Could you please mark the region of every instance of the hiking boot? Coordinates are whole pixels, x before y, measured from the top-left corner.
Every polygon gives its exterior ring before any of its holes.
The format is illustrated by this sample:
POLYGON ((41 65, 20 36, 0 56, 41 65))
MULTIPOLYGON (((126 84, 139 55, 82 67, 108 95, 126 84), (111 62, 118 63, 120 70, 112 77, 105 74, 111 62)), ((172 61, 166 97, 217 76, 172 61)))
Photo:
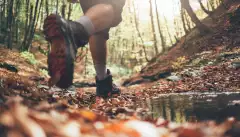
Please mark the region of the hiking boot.
POLYGON ((66 89, 72 85, 73 84, 74 62, 76 58, 77 49, 84 46, 88 43, 88 39, 89 37, 87 33, 81 24, 77 22, 71 21, 66 20, 58 15, 51 14, 51 15, 46 18, 44 22, 44 33, 46 40, 50 42, 51 46, 50 52, 48 56, 48 61, 49 76, 50 74, 51 78, 49 81, 49 85, 50 87, 54 85, 55 85, 61 88, 66 89))
POLYGON ((96 96, 105 98, 110 97, 113 95, 119 95, 121 92, 119 88, 114 84, 113 83, 112 76, 109 70, 107 70, 107 74, 108 76, 103 80, 98 80, 96 76, 96 96))

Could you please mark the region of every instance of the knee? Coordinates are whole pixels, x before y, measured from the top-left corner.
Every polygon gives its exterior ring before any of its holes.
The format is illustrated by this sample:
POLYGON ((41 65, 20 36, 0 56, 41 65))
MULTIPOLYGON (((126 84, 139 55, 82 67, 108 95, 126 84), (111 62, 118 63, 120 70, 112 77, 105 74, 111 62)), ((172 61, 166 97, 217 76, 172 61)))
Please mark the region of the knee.
POLYGON ((103 4, 102 9, 105 13, 109 15, 110 14, 114 15, 112 14, 114 14, 114 9, 112 5, 110 4, 103 4))

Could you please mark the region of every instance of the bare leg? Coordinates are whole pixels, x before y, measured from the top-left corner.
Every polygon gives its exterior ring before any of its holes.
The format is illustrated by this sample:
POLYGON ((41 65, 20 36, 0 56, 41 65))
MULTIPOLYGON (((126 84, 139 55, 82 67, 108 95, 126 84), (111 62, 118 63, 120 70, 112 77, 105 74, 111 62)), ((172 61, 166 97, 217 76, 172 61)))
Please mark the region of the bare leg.
MULTIPOLYGON (((98 79, 100 80, 104 79, 107 75, 106 68, 107 52, 106 43, 107 41, 103 34, 99 33, 96 33, 92 35, 89 40, 90 49, 94 65, 97 75, 98 79)), ((114 17, 114 11, 112 5, 104 4, 99 4, 90 8, 85 14, 91 21, 95 29, 95 32, 98 32, 110 27, 111 27, 114 17)))
MULTIPOLYGON (((101 96, 103 97, 110 96, 114 94, 120 94, 120 89, 113 83, 112 82, 112 76, 109 71, 108 72, 106 67, 107 59, 107 41, 105 32, 101 32, 113 26, 115 25, 113 24, 117 24, 121 21, 115 19, 116 17, 115 9, 113 9, 113 6, 109 4, 97 4, 86 11, 85 16, 85 20, 88 20, 88 23, 85 23, 86 28, 91 28, 92 25, 94 29, 88 29, 91 30, 95 30, 93 31, 87 31, 93 33, 88 33, 90 36, 89 41, 90 49, 93 61, 97 76, 96 81, 97 86, 96 90, 97 96, 101 96)), ((82 21, 84 22, 84 17, 82 21)))
POLYGON ((114 16, 114 10, 112 6, 113 5, 107 4, 98 4, 94 6, 89 9, 85 14, 85 16, 89 17, 89 18, 93 24, 93 25, 95 28, 95 32, 98 32, 103 30, 107 28, 110 28, 113 22, 114 16))
POLYGON ((106 68, 107 52, 106 43, 106 38, 105 40, 104 35, 98 34, 94 34, 96 35, 91 36, 89 41, 90 47, 90 49, 94 65, 97 75, 98 79, 100 80, 104 79, 107 75, 106 68))
POLYGON ((94 64, 106 64, 107 57, 107 53, 106 40, 103 35, 99 34, 94 34, 96 35, 91 36, 89 41, 91 54, 93 59, 94 64), (100 47, 102 48, 99 48, 100 47))

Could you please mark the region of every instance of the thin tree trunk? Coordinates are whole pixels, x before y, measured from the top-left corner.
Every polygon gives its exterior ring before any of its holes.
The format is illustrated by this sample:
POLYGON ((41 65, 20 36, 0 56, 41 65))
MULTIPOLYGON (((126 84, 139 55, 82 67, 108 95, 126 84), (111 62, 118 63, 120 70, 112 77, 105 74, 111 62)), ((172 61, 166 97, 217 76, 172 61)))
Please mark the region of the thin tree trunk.
POLYGON ((211 8, 212 8, 212 11, 215 9, 214 2, 213 0, 209 0, 211 8))
POLYGON ((50 15, 49 14, 49 10, 48 6, 49 8, 48 0, 45 0, 45 4, 46 16, 50 15))
POLYGON ((58 14, 59 1, 60 0, 57 0, 56 3, 56 14, 58 14))
POLYGON ((159 14, 158 10, 159 12, 158 7, 157 0, 155 0, 155 6, 156 6, 155 10, 157 18, 157 20, 158 28, 161 40, 162 50, 163 53, 166 49, 166 44, 163 33, 161 27, 159 15, 159 14))
POLYGON ((13 8, 14 0, 10 0, 9 4, 8 17, 8 48, 11 49, 12 49, 12 37, 13 31, 12 30, 13 16, 13 8))
POLYGON ((1 20, 0 33, 3 29, 4 31, 1 37, 2 42, 5 44, 6 38, 6 27, 7 29, 6 20, 6 0, 3 0, 2 8, 0 9, 2 9, 1 16, 1 20))
POLYGON ((209 2, 208 0, 207 3, 207 8, 210 12, 211 9, 212 11, 213 9, 212 10, 209 2))
POLYGON ((132 36, 132 49, 134 52, 135 48, 135 38, 133 34, 132 36))
POLYGON ((155 27, 154 23, 153 10, 153 5, 152 0, 149 0, 150 6, 150 12, 151 24, 153 35, 153 39, 155 51, 156 55, 160 54, 159 53, 157 45, 157 41, 155 27))
POLYGON ((133 3, 134 15, 134 21, 138 36, 140 38, 142 47, 144 51, 146 61, 149 62, 150 61, 147 57, 146 48, 144 44, 144 41, 142 37, 139 29, 139 25, 137 20, 136 9, 134 2, 133 0, 132 5, 133 3))
POLYGON ((0 6, 0 36, 1 34, 2 27, 3 25, 3 20, 2 22, 3 18, 3 13, 2 9, 3 9, 4 4, 3 2, 0 6))
POLYGON ((65 18, 66 13, 65 15, 66 11, 66 5, 64 0, 62 2, 63 4, 61 8, 61 13, 63 18, 65 18))
MULTIPOLYGON (((29 39, 27 41, 26 48, 24 49, 28 50, 29 50, 29 49, 31 45, 32 40, 34 35, 35 29, 35 23, 37 18, 37 14, 38 10, 39 0, 36 0, 36 3, 34 11, 34 15, 32 21, 30 25, 30 29, 29 33, 30 31, 29 39)), ((41 0, 41 4, 42 2, 42 0, 41 0)))
POLYGON ((201 34, 205 34, 205 33, 210 31, 208 27, 203 24, 197 17, 190 5, 189 0, 180 0, 183 8, 185 9, 191 18, 191 19, 196 25, 196 26, 200 32, 201 34))
POLYGON ((186 23, 187 29, 190 30, 192 29, 191 24, 191 20, 189 20, 188 16, 185 10, 182 10, 186 23))
POLYGON ((21 4, 22 6, 21 0, 17 0, 16 5, 16 16, 14 20, 16 20, 15 23, 15 37, 16 45, 18 45, 19 36, 18 32, 19 28, 19 22, 18 18, 19 16, 21 6, 22 8, 21 4))
POLYGON ((32 13, 32 7, 31 5, 30 12, 30 16, 29 13, 30 0, 26 0, 26 8, 25 6, 26 10, 26 11, 25 15, 26 17, 25 24, 25 29, 24 38, 21 46, 21 50, 24 50, 25 44, 26 46, 26 41, 28 36, 29 28, 29 19, 32 13))
MULTIPOLYGON (((4 0, 3 3, 3 9, 2 14, 5 19, 6 10, 5 12, 6 8, 6 0, 4 0)), ((4 25, 5 25, 5 24, 4 23, 4 25)))
POLYGON ((70 2, 69 5, 68 10, 69 8, 68 15, 68 19, 69 21, 71 16, 72 10, 72 4, 70 2))
MULTIPOLYGON (((41 13, 40 26, 39 28, 43 28, 44 16, 44 9, 42 7, 41 13)), ((39 12, 39 14, 40 14, 40 13, 39 12)))
POLYGON ((171 44, 172 45, 173 45, 173 41, 170 33, 169 28, 167 24, 168 24, 167 21, 166 17, 164 15, 164 18, 166 26, 167 31, 171 44))
POLYGON ((202 2, 202 0, 198 0, 199 4, 200 4, 201 8, 205 13, 209 15, 210 19, 211 17, 213 21, 214 20, 216 19, 213 17, 213 12, 208 10, 208 9, 205 8, 202 2))
MULTIPOLYGON (((5 20, 6 18, 6 0, 3 1, 3 5, 2 18, 5 20)), ((7 28, 6 23, 6 22, 7 21, 3 21, 3 23, 4 24, 0 25, 4 27, 7 28)), ((5 41, 5 36, 4 39, 5 41)))
POLYGON ((33 34, 34 34, 38 24, 39 20, 41 14, 40 14, 42 10, 43 5, 42 7, 42 5, 44 0, 41 0, 38 13, 37 14, 37 18, 35 22, 34 30, 33 34))
POLYGON ((184 11, 182 7, 181 9, 181 19, 183 24, 183 28, 186 35, 187 34, 189 33, 189 30, 187 29, 184 15, 184 11))

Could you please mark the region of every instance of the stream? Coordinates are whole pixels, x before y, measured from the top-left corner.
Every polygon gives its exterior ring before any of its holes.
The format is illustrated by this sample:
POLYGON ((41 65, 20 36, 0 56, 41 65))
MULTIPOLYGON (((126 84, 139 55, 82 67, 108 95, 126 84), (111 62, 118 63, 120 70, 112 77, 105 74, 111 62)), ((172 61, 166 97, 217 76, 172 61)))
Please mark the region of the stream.
POLYGON ((209 120, 216 120, 217 122, 221 122, 232 116, 239 120, 240 120, 240 92, 236 92, 210 93, 197 93, 192 92, 192 93, 169 94, 163 94, 158 96, 153 99, 148 99, 145 103, 143 102, 139 105, 143 106, 150 108, 152 118, 156 118, 161 117, 168 120, 178 122, 178 123, 183 122, 199 122, 209 120))

